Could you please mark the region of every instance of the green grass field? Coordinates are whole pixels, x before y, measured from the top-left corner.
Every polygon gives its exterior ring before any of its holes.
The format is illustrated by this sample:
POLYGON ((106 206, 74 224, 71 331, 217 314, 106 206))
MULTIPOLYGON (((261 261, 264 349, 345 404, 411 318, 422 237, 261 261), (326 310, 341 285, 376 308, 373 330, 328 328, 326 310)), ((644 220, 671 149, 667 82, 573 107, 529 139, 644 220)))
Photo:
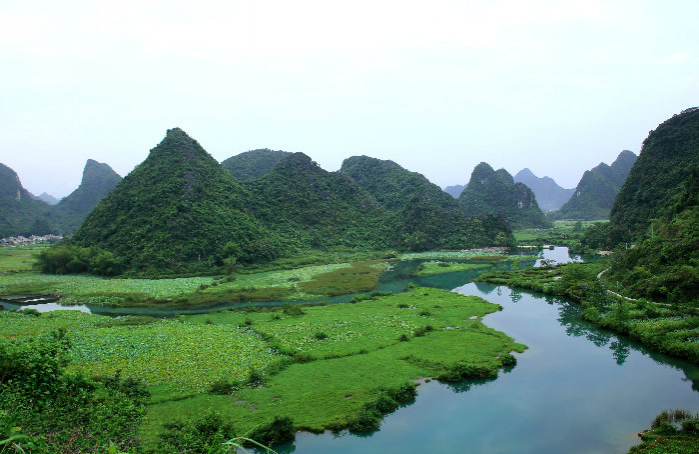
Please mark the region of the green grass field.
POLYGON ((53 312, 37 316, 6 312, 0 313, 0 337, 11 339, 30 337, 64 327, 73 343, 71 370, 84 372, 90 376, 112 374, 121 369, 123 376, 143 379, 153 395, 143 436, 147 442, 154 442, 164 422, 177 418, 198 416, 208 409, 217 409, 243 433, 278 416, 292 416, 297 428, 317 431, 345 426, 369 402, 376 398, 376 388, 396 386, 406 381, 448 374, 458 364, 474 365, 493 371, 502 366, 506 353, 526 348, 505 335, 485 326, 480 319, 499 307, 476 297, 466 297, 442 290, 415 287, 410 292, 388 296, 377 296, 358 303, 308 307, 298 310, 267 310, 256 312, 223 311, 206 315, 182 317, 166 320, 126 317, 112 318, 68 311, 53 312), (266 380, 265 386, 244 387, 228 395, 212 395, 206 391, 216 381, 244 382, 251 370, 257 370, 266 380))
POLYGON ((420 276, 424 276, 449 272, 470 270, 475 269, 488 268, 491 266, 486 263, 462 263, 454 262, 430 261, 429 262, 425 262, 419 265, 416 275, 420 276))
POLYGON ((567 245, 571 245, 579 240, 586 228, 597 223, 609 221, 554 221, 554 227, 549 229, 526 229, 513 231, 516 240, 519 245, 534 245, 553 244, 562 246, 567 245))

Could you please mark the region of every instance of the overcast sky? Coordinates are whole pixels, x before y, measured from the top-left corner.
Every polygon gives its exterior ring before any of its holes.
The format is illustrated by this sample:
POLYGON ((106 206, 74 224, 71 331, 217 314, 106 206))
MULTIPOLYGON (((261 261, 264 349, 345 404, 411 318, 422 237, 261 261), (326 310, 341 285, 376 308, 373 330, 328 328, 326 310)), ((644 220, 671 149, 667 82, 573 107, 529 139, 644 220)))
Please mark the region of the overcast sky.
POLYGON ((219 161, 250 149, 267 148, 306 153, 327 170, 337 170, 344 158, 361 154, 394 161, 442 186, 466 183, 474 166, 482 161, 514 173, 528 166, 537 176, 551 176, 564 187, 575 187, 583 171, 603 162, 611 163, 623 148, 638 152, 649 130, 685 108, 699 105, 699 0, 474 1, 289 0, 277 1, 148 1, 0 0, 0 161, 13 168, 29 191, 64 197, 77 187, 87 158, 110 164, 122 177, 148 156, 170 127, 181 127, 219 161))

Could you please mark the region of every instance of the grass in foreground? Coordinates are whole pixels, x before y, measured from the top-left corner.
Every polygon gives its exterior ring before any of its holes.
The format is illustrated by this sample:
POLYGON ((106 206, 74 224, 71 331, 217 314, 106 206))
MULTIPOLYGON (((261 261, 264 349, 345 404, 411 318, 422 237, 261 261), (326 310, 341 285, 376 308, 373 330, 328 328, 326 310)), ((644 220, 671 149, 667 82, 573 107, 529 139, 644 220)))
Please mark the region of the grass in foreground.
POLYGON ((147 442, 154 443, 165 422, 177 418, 194 419, 209 410, 216 410, 244 434, 279 417, 292 417, 295 429, 314 430, 373 427, 385 411, 375 410, 387 391, 378 388, 399 389, 408 381, 424 377, 458 380, 471 377, 495 378, 498 368, 515 363, 510 351, 522 351, 525 347, 503 334, 483 325, 481 318, 499 307, 476 297, 466 297, 443 290, 415 288, 404 294, 358 298, 358 303, 247 312, 222 311, 217 313, 166 320, 122 318, 113 319, 88 314, 57 312, 35 316, 12 313, 0 314, 0 333, 7 338, 29 337, 63 327, 74 340, 71 368, 92 375, 110 374, 121 368, 122 376, 142 378, 153 395, 147 424, 142 435, 147 442), (216 384, 223 394, 209 393, 216 384))
POLYGON ((631 448, 628 454, 693 454, 699 452, 699 415, 677 409, 669 411, 664 411, 657 416, 651 425, 651 429, 641 433, 642 444, 631 448))

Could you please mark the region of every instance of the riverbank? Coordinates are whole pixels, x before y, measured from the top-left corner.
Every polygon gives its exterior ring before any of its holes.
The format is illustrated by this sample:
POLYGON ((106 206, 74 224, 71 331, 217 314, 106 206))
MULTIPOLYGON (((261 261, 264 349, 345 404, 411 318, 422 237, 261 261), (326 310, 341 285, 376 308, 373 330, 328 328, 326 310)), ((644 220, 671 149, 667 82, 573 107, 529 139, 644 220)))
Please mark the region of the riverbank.
POLYGON ((679 305, 660 305, 641 299, 636 300, 627 298, 605 288, 601 272, 608 266, 603 262, 586 264, 567 264, 550 267, 535 268, 490 272, 479 276, 478 281, 518 288, 530 289, 550 295, 563 296, 579 303, 583 309, 582 318, 598 326, 628 336, 653 350, 687 360, 695 364, 699 364, 699 319, 696 308, 679 305))

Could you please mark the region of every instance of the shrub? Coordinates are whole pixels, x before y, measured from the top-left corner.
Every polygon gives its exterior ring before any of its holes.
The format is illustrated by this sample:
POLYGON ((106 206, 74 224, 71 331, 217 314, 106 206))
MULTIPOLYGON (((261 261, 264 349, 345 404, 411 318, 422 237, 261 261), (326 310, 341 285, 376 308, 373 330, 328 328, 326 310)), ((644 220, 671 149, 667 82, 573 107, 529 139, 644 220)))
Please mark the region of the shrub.
POLYGON ((314 334, 314 338, 318 340, 324 340, 328 338, 329 337, 325 332, 319 331, 321 332, 317 332, 314 334))
POLYGON ((248 437, 262 444, 269 446, 293 440, 295 436, 294 424, 292 419, 288 417, 275 417, 274 420, 269 423, 254 429, 248 437))

